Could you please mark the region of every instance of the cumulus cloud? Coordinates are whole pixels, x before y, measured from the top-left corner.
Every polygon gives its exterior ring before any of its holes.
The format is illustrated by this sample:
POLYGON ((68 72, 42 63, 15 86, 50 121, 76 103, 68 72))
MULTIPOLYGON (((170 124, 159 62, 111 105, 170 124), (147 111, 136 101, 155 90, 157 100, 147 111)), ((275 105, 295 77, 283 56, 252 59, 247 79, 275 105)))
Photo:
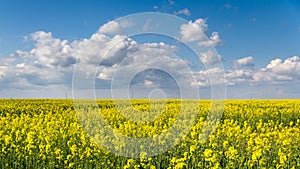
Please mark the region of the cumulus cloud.
MULTIPOLYGON (((260 83, 265 83, 265 82, 274 84, 275 83, 281 83, 284 81, 300 80, 300 60, 298 56, 294 56, 284 60, 278 59, 271 60, 269 64, 264 68, 257 69, 252 71, 248 70, 248 77, 252 76, 251 77, 249 81, 249 82, 260 83)), ((249 80, 246 78, 241 78, 245 81, 249 80)))
POLYGON ((243 66, 250 67, 254 67, 254 58, 251 56, 247 56, 249 57, 245 57, 234 61, 234 67, 237 68, 243 66))
POLYGON ((188 16, 192 15, 191 14, 190 11, 186 8, 183 9, 178 11, 173 12, 175 13, 173 14, 178 15, 182 14, 188 16))
POLYGON ((180 28, 181 31, 180 32, 182 41, 187 42, 197 42, 199 46, 203 46, 205 47, 212 46, 217 46, 222 44, 222 41, 220 37, 218 32, 212 32, 212 33, 209 37, 208 32, 208 26, 206 22, 206 19, 200 18, 194 21, 190 21, 186 24, 182 24, 180 28))
POLYGON ((0 72, 1 75, 0 82, 2 88, 8 89, 12 88, 13 89, 24 89, 36 87, 40 86, 61 85, 68 85, 65 80, 69 78, 63 75, 60 71, 52 69, 48 69, 42 68, 37 67, 23 63, 20 63, 16 65, 5 66, 4 68, 5 69, 0 72))
MULTIPOLYGON (((124 78, 130 71, 137 72, 144 68, 152 67, 156 67, 161 65, 165 65, 172 66, 177 70, 178 66, 177 64, 171 63, 176 61, 176 59, 171 58, 171 54, 177 50, 176 46, 168 45, 162 42, 158 43, 150 43, 138 44, 133 40, 131 44, 126 50, 126 54, 122 55, 125 56, 119 61, 121 62, 116 62, 112 65, 104 64, 99 64, 99 74, 98 78, 105 80, 110 80, 115 72, 116 71, 124 73, 124 78)), ((111 60, 114 57, 110 57, 111 60)))
POLYGON ((266 66, 267 69, 271 69, 281 65, 282 64, 282 60, 278 58, 273 60, 266 66))
MULTIPOLYGON (((71 65, 75 64, 76 60, 72 55, 71 57, 71 48, 67 41, 58 39, 52 37, 52 32, 47 32, 39 31, 32 34, 31 33, 31 37, 35 42, 35 47, 28 53, 29 57, 34 59, 34 63, 40 66, 49 67, 54 67, 58 66, 63 67, 67 67, 71 65)), ((25 55, 23 51, 20 56, 25 55)), ((17 54, 21 53, 19 52, 20 53, 15 53, 17 54)))
POLYGON ((192 86, 205 87, 212 85, 226 84, 226 79, 225 81, 223 72, 224 73, 222 69, 218 67, 214 67, 216 68, 211 68, 206 70, 202 70, 198 72, 195 72, 194 76, 196 77, 196 81, 191 82, 191 84, 192 86))
POLYGON ((219 62, 220 60, 221 62, 222 56, 218 54, 214 51, 210 49, 208 51, 201 53, 200 54, 201 61, 206 65, 211 66, 209 65, 213 65, 219 62))
POLYGON ((71 54, 72 53, 72 49, 68 41, 55 38, 53 38, 52 33, 48 32, 39 31, 31 34, 27 37, 33 41, 34 41, 34 45, 32 49, 28 51, 22 51, 18 50, 14 53, 13 53, 8 57, 0 61, 0 65, 5 68, 5 70, 1 70, 2 78, 0 79, 1 83, 6 86, 3 88, 31 88, 34 86, 64 85, 71 85, 68 83, 72 76, 72 70, 71 66, 75 64, 76 60, 71 54))
MULTIPOLYGON (((211 83, 218 84, 222 83, 220 76, 221 72, 220 68, 214 68, 197 72, 190 72, 186 68, 186 63, 171 55, 179 49, 175 46, 169 45, 162 42, 158 43, 146 43, 140 44, 132 39, 122 35, 115 35, 111 37, 98 32, 92 35, 90 38, 74 41, 70 43, 65 40, 61 40, 52 36, 52 33, 39 31, 29 35, 34 42, 34 47, 28 51, 22 51, 18 50, 6 58, 0 60, 0 81, 4 84, 8 84, 13 87, 21 86, 24 87, 32 85, 42 86, 45 85, 54 85, 71 83, 72 71, 72 66, 77 61, 85 65, 94 71, 98 68, 97 78, 104 80, 112 80, 114 73, 118 70, 122 77, 126 78, 130 71, 135 72, 151 67, 156 68, 162 68, 169 71, 172 76, 186 82, 185 85, 200 86, 209 86, 211 83), (190 74, 195 74, 196 80, 190 79, 190 74)), ((273 60, 263 68, 251 69, 254 65, 252 56, 235 60, 234 65, 235 69, 225 71, 226 83, 232 85, 243 83, 279 83, 283 81, 300 80, 300 60, 298 56, 291 57, 284 60, 278 58, 273 60)), ((156 72, 157 73, 147 74, 147 78, 138 80, 145 86, 151 87, 158 86, 167 86, 168 82, 163 85, 160 82, 167 78, 160 73, 156 72)), ((217 63, 222 57, 212 50, 208 50, 199 54, 204 64, 211 65, 217 63)), ((203 28, 206 29, 205 22, 199 20, 198 23, 202 22, 203 28)))
POLYGON ((112 67, 99 67, 99 72, 100 72, 98 76, 99 79, 106 80, 111 80, 113 76, 114 71, 117 69, 117 65, 113 65, 112 67))
MULTIPOLYGON (((284 60, 280 59, 275 59, 270 61, 270 63, 266 65, 266 67, 255 69, 230 69, 224 71, 225 75, 225 83, 228 85, 234 85, 243 83, 246 84, 281 84, 287 81, 291 81, 300 80, 300 60, 299 56, 294 56, 284 60)), ((201 87, 220 83, 220 81, 216 80, 209 80, 212 78, 219 76, 220 71, 217 67, 212 69, 205 70, 194 73, 198 80, 192 82, 192 85, 201 87)), ((254 61, 247 56, 248 59, 243 58, 239 60, 239 66, 243 65, 247 66, 254 61)))
MULTIPOLYGON (((61 40, 52 36, 52 33, 39 31, 34 33, 29 36, 34 43, 33 49, 26 51, 17 51, 8 58, 0 62, 1 67, 0 72, 1 82, 7 86, 14 87, 19 86, 31 88, 40 86, 63 85, 71 85, 73 69, 72 65, 76 62, 84 66, 77 70, 83 73, 88 72, 93 72, 85 75, 92 77, 97 69, 96 78, 108 81, 112 80, 114 73, 118 70, 126 80, 130 72, 137 72, 144 68, 155 67, 164 68, 173 71, 172 74, 178 77, 184 67, 182 63, 177 58, 173 58, 172 55, 177 50, 176 46, 169 45, 162 42, 158 43, 145 43, 139 44, 132 39, 122 35, 118 35, 108 36, 98 31, 89 38, 74 41, 70 43, 65 40, 61 40)), ((162 73, 158 73, 153 76, 141 81, 145 87, 157 87, 165 78, 159 78, 162 73)), ((161 86, 168 86, 166 82, 161 86)))
POLYGON ((199 42, 198 43, 199 46, 209 47, 210 46, 217 46, 222 45, 222 41, 220 37, 219 38, 219 33, 217 32, 213 32, 211 36, 208 40, 203 40, 199 42))
POLYGON ((111 38, 103 34, 97 33, 96 33, 92 35, 90 39, 85 39, 80 41, 76 41, 72 43, 73 51, 73 55, 81 61, 79 62, 83 62, 87 64, 96 65, 100 64, 102 65, 111 66, 120 62, 126 57, 128 52, 135 50, 136 42, 131 39, 126 37, 127 36, 119 35, 115 35, 115 36, 111 38))
POLYGON ((190 21, 186 24, 181 25, 180 30, 181 30, 180 32, 182 37, 180 38, 185 42, 190 42, 202 40, 205 40, 206 36, 205 34, 206 34, 208 30, 208 26, 206 23, 206 19, 200 18, 194 21, 195 22, 190 21))
MULTIPOLYGON (((17 86, 17 84, 23 84, 23 86, 33 86, 54 85, 61 84, 65 85, 67 83, 71 84, 73 65, 77 62, 85 66, 79 71, 86 72, 94 72, 98 69, 97 78, 104 80, 111 80, 117 68, 120 70, 125 67, 133 67, 132 72, 137 70, 134 68, 150 67, 167 64, 172 69, 176 70, 180 69, 176 63, 176 59, 172 59, 171 56, 177 49, 175 46, 169 45, 162 42, 158 43, 149 43, 139 44, 132 39, 122 35, 114 35, 111 37, 99 32, 104 31, 101 27, 100 30, 94 34, 89 38, 80 40, 76 40, 70 43, 68 41, 59 39, 53 37, 51 32, 46 32, 40 31, 33 33, 28 37, 35 43, 32 49, 28 51, 22 51, 18 50, 7 58, 0 60, 1 69, 0 70, 1 82, 4 82, 8 86, 17 86), (118 67, 121 63, 123 67, 118 67)), ((124 75, 126 77, 127 72, 123 71, 124 75)), ((87 76, 94 76, 91 74, 87 74, 87 76)))
POLYGON ((228 70, 225 72, 226 82, 229 85, 234 85, 240 83, 246 82, 250 82, 253 81, 254 77, 252 76, 254 76, 254 72, 251 70, 245 69, 247 70, 242 69, 239 69, 235 70, 228 70))
POLYGON ((121 25, 117 22, 115 21, 111 21, 107 23, 100 27, 99 32, 99 33, 108 34, 121 34, 123 33, 121 25))
MULTIPOLYGON (((134 83, 150 89, 154 87, 165 88, 172 86, 176 87, 178 81, 186 87, 195 86, 200 87, 225 83, 231 85, 243 83, 250 84, 257 84, 280 83, 285 81, 300 80, 300 57, 296 56, 285 59, 275 59, 270 61, 265 67, 254 69, 254 58, 250 56, 235 60, 234 63, 234 69, 225 70, 225 75, 226 79, 222 79, 223 71, 218 67, 216 68, 208 67, 208 70, 191 70, 187 68, 187 63, 174 55, 179 49, 178 47, 161 42, 153 43, 139 43, 133 39, 120 34, 124 26, 129 25, 129 23, 120 24, 114 21, 112 21, 102 26, 89 38, 69 42, 65 40, 54 37, 51 32, 47 32, 39 31, 31 34, 27 37, 34 42, 32 49, 25 51, 18 50, 7 57, 0 59, 0 84, 1 88, 29 88, 45 86, 55 86, 62 85, 71 86, 72 80, 73 66, 76 63, 83 65, 82 69, 77 69, 82 73, 91 72, 90 77, 97 80, 107 82, 113 80, 116 73, 125 80, 129 78, 133 79, 134 83), (147 69, 141 76, 131 77, 129 75, 133 75, 147 69)), ((195 42, 200 46, 208 47, 222 44, 222 40, 219 36, 218 32, 212 32, 211 36, 207 39, 208 31, 208 26, 205 19, 199 19, 181 25, 180 32, 182 40, 186 42, 195 42)), ((203 63, 208 66, 212 66, 220 61, 223 57, 211 49, 207 49, 200 53, 198 53, 203 63)))
POLYGON ((275 75, 280 75, 289 77, 295 79, 295 78, 300 79, 300 60, 299 56, 295 56, 288 58, 283 61, 280 59, 276 59, 271 61, 266 67, 265 71, 271 72, 277 74, 275 75))
POLYGON ((169 77, 162 71, 154 71, 157 70, 163 70, 170 74, 178 80, 184 81, 190 78, 183 73, 188 71, 186 67, 186 63, 181 60, 177 58, 172 56, 172 51, 176 50, 175 46, 171 46, 163 43, 147 43, 143 44, 136 45, 136 51, 134 52, 128 53, 127 57, 119 64, 116 69, 108 71, 104 71, 100 72, 99 78, 103 79, 113 78, 109 80, 124 79, 124 85, 122 85, 122 80, 117 83, 122 86, 126 86, 126 81, 133 79, 133 84, 137 84, 139 83, 149 87, 149 83, 143 83, 151 80, 155 85, 158 84, 165 87, 167 86, 172 87, 172 84, 169 83, 169 77), (140 76, 134 77, 133 76, 140 72, 144 72, 140 76), (145 72, 144 70, 150 70, 145 72))

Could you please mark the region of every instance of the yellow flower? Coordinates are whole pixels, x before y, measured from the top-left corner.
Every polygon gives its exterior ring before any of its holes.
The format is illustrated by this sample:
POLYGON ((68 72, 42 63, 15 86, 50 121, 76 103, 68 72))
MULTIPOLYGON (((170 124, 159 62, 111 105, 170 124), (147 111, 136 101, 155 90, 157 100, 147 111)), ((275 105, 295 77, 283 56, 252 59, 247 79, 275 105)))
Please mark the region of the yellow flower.
POLYGON ((196 145, 192 145, 191 147, 190 145, 190 152, 191 154, 196 150, 197 146, 196 145))
POLYGON ((175 169, 182 169, 187 165, 183 162, 180 162, 175 165, 175 169))
POLYGON ((205 149, 204 154, 205 157, 211 157, 213 152, 211 149, 205 149))
POLYGON ((77 147, 74 143, 70 148, 71 153, 74 155, 76 154, 77 147))
POLYGON ((68 165, 69 168, 74 168, 72 167, 76 164, 74 163, 69 163, 69 167, 68 165))
POLYGON ((284 164, 287 160, 287 155, 286 157, 285 153, 282 152, 281 149, 279 149, 278 154, 280 162, 280 164, 284 164))
POLYGON ((261 150, 256 150, 258 151, 253 152, 252 156, 252 160, 255 162, 257 162, 261 156, 262 154, 261 150))
POLYGON ((228 147, 230 148, 225 152, 225 154, 229 159, 233 160, 237 158, 238 152, 233 146, 228 147))
POLYGON ((228 141, 226 139, 223 143, 223 147, 226 148, 228 144, 228 141))

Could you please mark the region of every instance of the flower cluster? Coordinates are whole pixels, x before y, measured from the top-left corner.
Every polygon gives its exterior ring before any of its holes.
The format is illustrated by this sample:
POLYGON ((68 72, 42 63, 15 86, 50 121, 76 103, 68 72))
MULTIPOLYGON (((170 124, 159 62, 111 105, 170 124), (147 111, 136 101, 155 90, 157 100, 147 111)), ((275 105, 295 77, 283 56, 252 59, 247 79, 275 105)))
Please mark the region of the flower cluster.
MULTIPOLYGON (((182 108, 182 100, 174 100, 162 101, 134 100, 130 101, 136 112, 120 100, 117 107, 113 100, 99 100, 97 109, 102 110, 90 113, 92 120, 86 118, 85 114, 78 114, 74 108, 73 100, 51 99, 2 99, 0 106, 0 168, 136 168, 167 168, 171 169, 192 168, 300 168, 300 100, 294 100, 230 100, 226 101, 223 115, 210 137, 202 141, 206 130, 204 126, 210 126, 207 116, 212 102, 208 101, 184 100, 190 106, 182 108), (135 138, 154 137, 165 132, 175 124, 180 113, 185 117, 190 115, 190 113, 196 110, 197 120, 186 136, 170 136, 172 142, 179 142, 176 146, 159 155, 151 156, 145 152, 137 158, 123 157, 112 153, 95 143, 103 140, 110 137, 104 128, 97 126, 99 119, 99 112, 109 125, 120 134, 135 138), (154 120, 146 122, 136 122, 126 118, 121 111, 132 113, 139 113, 141 118, 147 119, 156 116, 154 120), (93 134, 93 140, 83 128, 88 126, 92 130, 88 131, 93 134)), ((129 145, 121 144, 119 140, 111 140, 110 145, 116 150, 122 150, 129 145)), ((137 147, 144 150, 151 149, 152 145, 146 147, 137 147)), ((155 144, 166 144, 166 140, 161 140, 155 144)), ((187 117, 181 124, 190 122, 187 117)))

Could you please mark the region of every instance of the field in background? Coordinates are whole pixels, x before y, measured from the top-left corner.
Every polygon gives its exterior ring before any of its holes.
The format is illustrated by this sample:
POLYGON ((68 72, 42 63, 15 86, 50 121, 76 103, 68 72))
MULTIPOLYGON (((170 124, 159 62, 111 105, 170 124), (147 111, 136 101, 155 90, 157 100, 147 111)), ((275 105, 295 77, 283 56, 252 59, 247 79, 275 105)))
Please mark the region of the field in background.
MULTIPOLYGON (((300 168, 300 100, 229 100, 225 102, 225 107, 223 116, 215 131, 206 142, 199 142, 200 133, 210 107, 210 101, 189 101, 190 107, 185 110, 180 110, 180 100, 168 100, 166 104, 161 105, 166 107, 159 118, 151 122, 143 123, 132 122, 119 113, 112 100, 98 100, 99 108, 107 122, 122 134, 132 137, 152 137, 167 130, 174 122, 179 113, 183 113, 199 109, 196 123, 187 136, 177 145, 170 150, 162 154, 150 157, 130 158, 115 155, 97 146, 87 135, 78 121, 74 107, 73 100, 45 99, 0 99, 0 168, 152 168, 261 168, 300 168)), ((150 105, 147 100, 131 100, 135 108, 147 113, 150 105)), ((102 133, 96 137, 105 137, 105 132, 100 128, 94 133, 102 133)), ((160 105, 159 100, 154 104, 160 105)))

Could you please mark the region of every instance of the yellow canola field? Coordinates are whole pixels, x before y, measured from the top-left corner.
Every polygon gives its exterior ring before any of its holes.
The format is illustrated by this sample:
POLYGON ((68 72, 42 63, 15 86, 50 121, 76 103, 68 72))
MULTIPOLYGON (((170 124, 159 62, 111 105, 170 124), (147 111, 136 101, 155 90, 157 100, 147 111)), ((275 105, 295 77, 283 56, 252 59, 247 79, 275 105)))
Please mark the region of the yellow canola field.
MULTIPOLYGON (((223 116, 217 124, 216 129, 208 139, 201 142, 202 133, 212 101, 206 101, 184 100, 189 106, 181 110, 181 100, 170 99, 166 102, 157 100, 153 102, 146 100, 131 100, 130 102, 140 115, 139 117, 144 118, 157 117, 151 121, 143 122, 132 121, 123 116, 122 111, 131 111, 119 101, 117 108, 113 100, 97 100, 98 107, 93 109, 93 119, 85 119, 84 114, 76 112, 73 100, 53 99, 0 99, 0 168, 148 168, 152 169, 157 168, 265 168, 300 168, 300 100, 226 100, 223 116), (178 144, 165 152, 152 156, 145 154, 137 158, 120 156, 98 145, 96 140, 101 141, 108 136, 105 128, 96 125, 101 116, 115 130, 123 135, 136 138, 153 137, 165 132, 176 123, 176 119, 180 113, 184 115, 197 110, 196 121, 186 136, 182 135, 178 144), (86 132, 82 124, 93 130, 88 133, 94 133, 94 141, 86 132)), ((125 147, 118 142, 111 142, 111 146, 117 150, 125 147)), ((162 142, 156 144, 167 144, 162 142)))

